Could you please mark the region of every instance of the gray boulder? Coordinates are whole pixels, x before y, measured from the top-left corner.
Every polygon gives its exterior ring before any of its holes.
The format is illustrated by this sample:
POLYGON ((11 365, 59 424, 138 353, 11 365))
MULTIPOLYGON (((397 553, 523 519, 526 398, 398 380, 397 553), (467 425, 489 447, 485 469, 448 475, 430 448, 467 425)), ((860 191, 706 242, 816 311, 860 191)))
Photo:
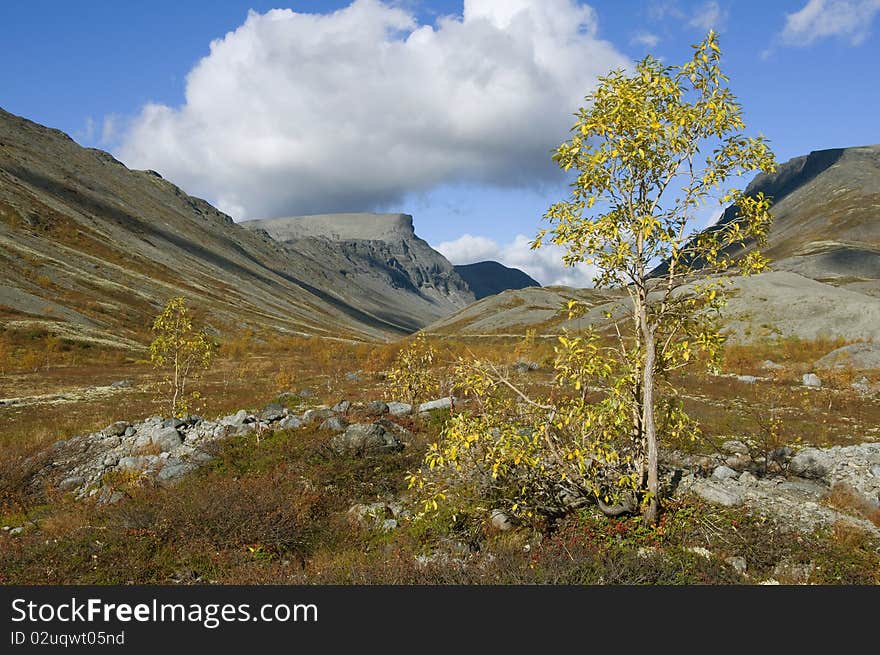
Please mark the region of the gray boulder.
POLYGON ((389 412, 389 406, 384 402, 376 400, 369 402, 366 407, 367 413, 371 416, 380 416, 389 412))
POLYGON ((832 462, 827 454, 815 448, 804 448, 792 457, 789 463, 789 472, 795 475, 806 478, 815 479, 820 479, 826 476, 832 470, 832 462))
POLYGON ((336 432, 342 432, 348 427, 349 423, 345 418, 338 416, 332 416, 323 422, 318 429, 336 432))
POLYGON ((880 343, 856 343, 833 350, 815 363, 816 369, 849 368, 860 370, 875 369, 880 368, 880 343))
POLYGON ((154 467, 159 460, 158 456, 152 455, 147 455, 143 456, 132 456, 121 458, 118 464, 118 468, 124 470, 135 470, 144 471, 154 467))
POLYGON ((744 442, 737 440, 726 440, 721 446, 721 450, 730 454, 749 454, 749 448, 744 442))
POLYGON ((117 421, 102 430, 103 437, 120 437, 125 435, 127 430, 130 428, 130 423, 123 421, 117 421))
POLYGON ((305 423, 313 423, 325 420, 335 415, 333 410, 325 408, 320 409, 310 409, 305 411, 302 417, 302 421, 305 423))
POLYGON ((514 528, 514 523, 509 515, 501 509, 494 509, 490 514, 490 523, 494 529, 504 532, 509 531, 514 528))
POLYGON ((172 450, 181 445, 183 441, 179 432, 175 427, 163 427, 154 430, 144 436, 148 436, 151 444, 157 446, 161 452, 167 452, 172 450))
POLYGON ((182 477, 196 468, 196 464, 185 461, 176 459, 169 459, 157 475, 157 480, 162 483, 170 483, 182 477))
POLYGON ((330 447, 339 454, 345 454, 359 456, 374 454, 382 454, 398 452, 404 448, 403 444, 397 436, 378 424, 367 424, 359 423, 348 426, 344 433, 335 435, 330 441, 330 447))
POLYGON ((248 416, 248 412, 245 410, 239 410, 236 414, 224 417, 219 421, 223 424, 238 427, 243 426, 247 422, 248 416))
POLYGON ((348 412, 351 407, 351 402, 347 400, 343 400, 333 406, 332 411, 339 413, 344 413, 348 412))
POLYGON ((399 402, 394 401, 387 403, 388 411, 392 416, 399 416, 411 414, 413 409, 412 405, 407 403, 399 402))
POLYGON ((739 492, 721 483, 707 480, 699 480, 694 483, 692 489, 697 495, 707 502, 723 506, 730 507, 738 505, 742 503, 742 497, 739 492))
POLYGON ((722 481, 730 479, 735 478, 739 475, 735 470, 725 465, 722 465, 715 468, 712 474, 713 479, 722 481))
POLYGON ((741 575, 745 574, 747 570, 747 561, 744 557, 740 556, 732 556, 725 559, 725 563, 729 565, 741 575))
POLYGON ((268 423, 279 420, 284 417, 285 409, 280 403, 271 403, 265 407, 265 408, 259 417, 261 421, 268 423))
POLYGON ((85 483, 85 479, 80 476, 73 476, 64 479, 58 484, 58 489, 62 491, 69 491, 78 487, 85 483))
POLYGON ((418 409, 419 413, 443 409, 451 409, 453 406, 453 397, 445 397, 443 398, 437 399, 420 404, 418 409))
POLYGON ((822 384, 821 379, 814 373, 807 373, 802 376, 802 385, 807 387, 814 388, 821 388, 822 384))
POLYGON ((299 417, 292 415, 290 415, 283 419, 282 419, 278 425, 278 428, 283 430, 299 428, 303 425, 303 421, 299 417))

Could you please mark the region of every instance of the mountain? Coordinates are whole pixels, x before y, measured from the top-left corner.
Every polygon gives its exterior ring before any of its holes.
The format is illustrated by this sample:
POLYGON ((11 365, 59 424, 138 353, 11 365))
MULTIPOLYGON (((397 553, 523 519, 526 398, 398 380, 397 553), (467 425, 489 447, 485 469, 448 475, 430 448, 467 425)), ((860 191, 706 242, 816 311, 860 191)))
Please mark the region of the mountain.
MULTIPOLYGON (((770 258, 772 269, 795 272, 808 278, 880 295, 880 242, 880 145, 814 151, 781 164, 773 174, 759 174, 746 188, 745 193, 750 196, 762 192, 772 199, 773 224, 763 253, 770 258)), ((732 206, 726 209, 715 226, 724 225, 736 219, 737 209, 732 206)), ((744 254, 755 247, 753 242, 747 242, 743 251, 738 246, 735 252, 744 254)))
POLYGON ((61 336, 123 346, 142 345, 152 318, 170 296, 183 295, 206 314, 206 320, 218 330, 233 331, 245 327, 360 339, 383 339, 409 332, 474 300, 472 294, 447 261, 414 236, 411 219, 397 219, 396 234, 360 234, 376 238, 345 249, 315 235, 298 240, 296 251, 263 231, 243 227, 205 201, 189 195, 153 171, 131 171, 106 152, 81 147, 63 133, 0 110, 0 319, 8 329, 47 329, 61 336))
MULTIPOLYGON (((763 252, 770 258, 772 271, 747 278, 731 278, 733 288, 724 312, 727 333, 735 340, 748 341, 777 336, 812 338, 820 336, 838 336, 850 340, 880 339, 880 145, 816 151, 782 163, 772 175, 760 174, 745 188, 748 194, 762 192, 774 199, 770 210, 774 220, 763 252)), ((606 324, 604 311, 620 312, 625 299, 611 291, 602 292, 555 287, 506 292, 480 301, 425 328, 427 332, 484 334, 493 333, 523 334, 524 329, 535 325, 548 333, 559 328, 606 324), (567 322, 562 314, 553 310, 572 297, 586 302, 590 310, 578 322, 567 322)), ((736 209, 730 206, 715 225, 736 219, 736 209)), ((746 243, 744 253, 755 247, 753 243, 746 243)))
POLYGON ((519 269, 511 268, 494 261, 484 261, 471 264, 454 266, 455 270, 465 281, 473 292, 478 300, 508 290, 537 286, 541 286, 538 282, 519 269))
POLYGON ((350 213, 304 216, 246 221, 240 224, 256 234, 267 235, 283 246, 293 261, 302 259, 317 262, 323 267, 324 285, 332 287, 340 297, 407 331, 414 331, 473 302, 476 298, 468 285, 445 258, 414 233, 412 216, 405 214, 350 213))

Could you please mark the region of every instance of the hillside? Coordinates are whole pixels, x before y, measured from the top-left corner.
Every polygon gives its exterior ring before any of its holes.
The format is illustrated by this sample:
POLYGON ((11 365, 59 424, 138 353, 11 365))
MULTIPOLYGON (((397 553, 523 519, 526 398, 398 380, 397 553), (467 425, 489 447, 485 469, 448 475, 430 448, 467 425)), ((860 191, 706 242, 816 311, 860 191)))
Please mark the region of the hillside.
POLYGON ((322 270, 314 272, 321 276, 323 288, 330 288, 348 303, 362 307, 374 315, 406 331, 414 331, 471 303, 476 299, 468 286, 446 259, 415 234, 412 216, 404 214, 371 214, 361 213, 292 217, 245 221, 241 225, 258 234, 268 235, 283 246, 292 261, 319 262, 322 270))
MULTIPOLYGON (((760 174, 746 187, 746 193, 752 195, 761 192, 773 199, 772 210, 774 221, 764 253, 770 258, 774 269, 794 272, 809 278, 841 286, 851 286, 875 296, 880 291, 880 228, 880 145, 815 151, 781 164, 773 175, 760 174)), ((721 217, 719 225, 735 219, 736 211, 732 206, 721 217)), ((747 244, 748 251, 754 244, 747 244)))
POLYGON ((203 200, 191 196, 153 171, 131 171, 106 152, 81 147, 65 134, 0 110, 0 317, 8 328, 46 330, 62 337, 124 347, 142 344, 151 319, 170 296, 183 295, 207 315, 210 325, 221 331, 251 328, 362 339, 384 339, 410 332, 471 302, 475 298, 449 263, 413 233, 411 216, 403 220, 393 240, 374 224, 359 224, 358 240, 341 248, 314 232, 295 244, 278 242, 265 231, 244 228, 203 200))

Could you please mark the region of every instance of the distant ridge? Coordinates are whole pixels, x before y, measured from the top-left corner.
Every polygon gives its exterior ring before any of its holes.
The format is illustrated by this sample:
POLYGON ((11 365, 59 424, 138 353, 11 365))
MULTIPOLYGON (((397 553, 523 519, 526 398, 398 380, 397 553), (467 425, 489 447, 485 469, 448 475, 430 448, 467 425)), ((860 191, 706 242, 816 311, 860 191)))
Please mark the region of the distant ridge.
POLYGON ((485 261, 476 263, 454 266, 455 270, 466 282, 478 300, 508 290, 515 290, 530 287, 540 287, 540 284, 524 272, 518 269, 505 266, 495 261, 485 261))

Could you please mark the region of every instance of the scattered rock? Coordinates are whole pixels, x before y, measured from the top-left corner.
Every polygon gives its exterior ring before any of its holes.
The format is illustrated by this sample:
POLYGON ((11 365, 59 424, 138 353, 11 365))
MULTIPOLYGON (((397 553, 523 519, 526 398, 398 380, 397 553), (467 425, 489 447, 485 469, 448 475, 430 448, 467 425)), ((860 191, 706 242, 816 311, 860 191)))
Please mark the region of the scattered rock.
POLYGON ((774 579, 781 580, 789 584, 807 584, 810 580, 815 569, 815 565, 813 562, 801 563, 791 562, 787 560, 783 560, 777 564, 772 573, 774 579))
POLYGON ((712 474, 713 479, 722 481, 738 477, 739 474, 736 471, 729 467, 724 465, 722 465, 715 468, 712 474))
POLYGON ((151 468, 160 459, 154 455, 146 455, 144 456, 132 456, 121 458, 117 466, 118 469, 127 470, 134 470, 145 471, 151 468))
POLYGON ((687 550, 692 553, 699 555, 707 560, 711 560, 713 556, 712 552, 704 547, 697 546, 695 547, 688 547, 687 550))
POLYGON ((730 468, 736 471, 744 471, 752 466, 754 462, 748 454, 739 454, 735 455, 731 455, 725 459, 725 465, 730 468))
POLYGON ((167 462, 157 475, 157 479, 161 482, 167 483, 179 479, 196 468, 195 464, 186 461, 178 460, 167 462))
POLYGON ((814 388, 821 388, 822 384, 821 379, 814 373, 807 373, 802 376, 802 385, 807 387, 814 388))
POLYGON ((496 509, 490 513, 490 524, 497 530, 504 532, 511 530, 514 526, 514 523, 509 515, 504 510, 496 509))
POLYGON ((359 456, 397 452, 405 447, 396 435, 388 431, 381 425, 375 423, 371 424, 356 423, 348 426, 344 433, 335 435, 330 442, 330 446, 336 453, 359 456))
POLYGON ((361 378, 363 371, 357 370, 359 371, 345 373, 345 377, 346 381, 354 383, 359 382, 361 378))
POLYGON ((131 381, 126 379, 115 381, 108 385, 112 388, 126 388, 131 386, 131 381))
POLYGON ((69 491, 74 489, 84 484, 85 480, 82 476, 74 476, 63 479, 58 485, 58 489, 62 491, 69 491))
POLYGON ((758 377, 751 375, 737 375, 736 378, 739 381, 748 384, 752 384, 756 383, 759 379, 758 377))
POLYGON ((761 368, 765 370, 779 370, 784 369, 784 366, 777 363, 771 360, 766 360, 761 364, 761 368))
POLYGON ((866 394, 870 393, 871 389, 868 379, 864 375, 858 380, 854 381, 851 385, 851 388, 861 393, 866 394))
POLYGON ((704 500, 710 503, 728 507, 736 506, 742 503, 742 496, 736 490, 725 487, 720 483, 707 480, 699 480, 694 483, 692 490, 704 500))
POLYGON ((260 415, 260 420, 268 423, 279 420, 285 416, 285 408, 279 403, 269 403, 260 415))
POLYGON ((743 442, 739 440, 726 440, 721 446, 721 450, 727 453, 734 454, 749 454, 750 451, 748 446, 743 442))
POLYGON ((335 415, 332 409, 322 408, 320 409, 310 409, 305 411, 302 417, 302 421, 305 423, 312 423, 325 420, 335 415))
POLYGON ((407 403, 399 402, 387 402, 388 412, 393 416, 398 416, 407 415, 412 413, 412 405, 407 403))
POLYGON ((793 456, 789 464, 789 471, 793 474, 805 478, 820 479, 827 475, 831 469, 831 463, 827 455, 815 448, 804 448, 793 456))
POLYGON ((280 421, 277 427, 282 430, 299 428, 303 425, 303 421, 299 417, 292 415, 290 415, 280 421))
POLYGON ((313 398, 315 396, 315 392, 309 388, 304 388, 299 391, 298 394, 299 397, 305 399, 313 398))
POLYGON ((24 527, 23 526, 19 526, 17 527, 11 528, 8 532, 9 534, 14 536, 20 534, 24 531, 24 527))
POLYGON ((369 402, 366 407, 366 411, 368 415, 373 416, 380 416, 384 414, 389 412, 389 406, 384 402, 376 400, 369 402))
POLYGON ((182 441, 181 435, 176 428, 168 426, 157 429, 152 432, 145 435, 149 440, 149 444, 156 446, 163 452, 167 452, 172 450, 181 445, 182 441))
POLYGON ((339 413, 344 413, 348 412, 351 406, 351 402, 347 400, 343 400, 338 403, 332 407, 332 411, 339 413))
POLYGON ((530 371, 534 371, 539 369, 539 364, 535 362, 519 361, 512 366, 513 370, 520 373, 525 373, 530 371))
POLYGON ((319 429, 337 432, 342 432, 348 427, 349 423, 345 418, 338 416, 331 416, 331 417, 322 422, 319 429))
POLYGON ((757 483, 758 478, 748 471, 744 471, 744 472, 740 474, 739 479, 738 478, 740 484, 746 486, 751 486, 757 483))
POLYGON ((103 430, 102 433, 105 437, 120 437, 126 434, 126 432, 130 427, 130 423, 123 421, 119 421, 110 425, 103 430))
POLYGON ((381 530, 384 532, 389 532, 395 530, 398 526, 398 522, 395 518, 390 518, 384 520, 381 525, 381 530))
POLYGON ((747 561, 744 557, 740 556, 732 556, 725 559, 725 563, 729 565, 741 575, 745 575, 747 568, 747 561))
POLYGON ((454 400, 453 397, 446 397, 434 400, 433 400, 420 404, 418 408, 419 413, 443 409, 452 409, 454 400))
POLYGON ((878 478, 880 478, 880 465, 876 465, 871 467, 870 471, 872 475, 878 478))

